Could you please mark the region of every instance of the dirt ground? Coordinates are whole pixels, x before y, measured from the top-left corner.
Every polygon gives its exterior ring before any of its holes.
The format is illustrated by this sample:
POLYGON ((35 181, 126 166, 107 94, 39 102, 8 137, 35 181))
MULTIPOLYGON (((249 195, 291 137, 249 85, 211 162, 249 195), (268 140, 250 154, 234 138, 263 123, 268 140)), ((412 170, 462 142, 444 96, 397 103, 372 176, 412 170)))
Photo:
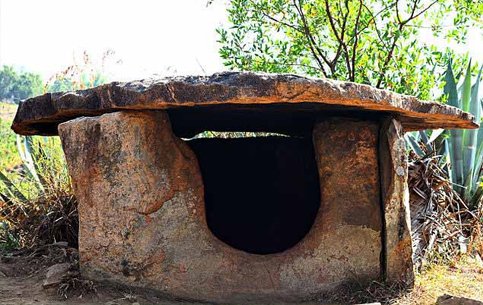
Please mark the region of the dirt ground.
POLYGON ((46 248, 40 250, 0 255, 0 304, 19 305, 51 305, 55 304, 70 305, 82 304, 129 305, 155 304, 172 305, 187 305, 187 303, 167 299, 151 291, 135 291, 128 287, 97 283, 82 279, 78 276, 73 276, 65 281, 64 290, 60 290, 59 286, 46 289, 42 287, 45 279, 48 267, 57 263, 71 262, 74 267, 76 263, 76 250, 69 248, 46 248), (67 297, 63 296, 63 292, 67 297))
MULTIPOLYGON (((197 305, 197 303, 190 303, 169 299, 153 291, 134 289, 129 287, 103 283, 98 283, 83 279, 78 275, 77 266, 78 255, 76 249, 59 246, 49 246, 31 251, 20 251, 0 254, 0 304, 19 305, 37 305, 41 304, 50 305, 56 304, 73 305, 101 304, 106 305, 136 305, 151 304, 174 305, 197 305), (51 288, 42 288, 49 267, 55 264, 69 262, 73 268, 68 277, 58 286, 51 288)), ((483 262, 469 259, 461 259, 450 265, 436 265, 429 268, 417 276, 415 288, 410 292, 397 291, 393 288, 385 288, 377 283, 366 289, 351 291, 347 297, 347 301, 338 302, 340 304, 353 304, 362 302, 379 302, 383 304, 406 305, 424 305, 435 304, 438 297, 448 294, 470 298, 483 301, 483 262)), ((317 303, 305 303, 302 305, 313 305, 317 303)))

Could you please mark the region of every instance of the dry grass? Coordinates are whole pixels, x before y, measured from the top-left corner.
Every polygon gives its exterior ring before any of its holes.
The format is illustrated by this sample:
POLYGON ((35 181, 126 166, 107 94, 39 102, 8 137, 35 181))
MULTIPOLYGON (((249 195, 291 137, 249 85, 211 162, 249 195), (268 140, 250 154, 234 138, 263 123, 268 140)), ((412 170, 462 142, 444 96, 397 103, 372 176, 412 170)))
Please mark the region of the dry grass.
POLYGON ((457 259, 450 265, 435 264, 427 267, 424 271, 417 275, 414 290, 388 303, 398 305, 434 305, 439 297, 445 294, 479 300, 483 302, 483 263, 479 260, 465 255, 464 257, 457 259))
POLYGON ((10 202, 4 202, 0 200, 0 220, 8 225, 8 229, 0 233, 0 243, 8 243, 9 239, 7 233, 13 240, 14 247, 35 249, 36 247, 61 241, 66 242, 72 247, 77 247, 78 243, 78 221, 77 204, 75 198, 70 193, 60 189, 55 192, 51 192, 25 204, 10 202))
POLYGON ((12 121, 15 115, 17 109, 17 105, 8 103, 0 102, 0 119, 3 120, 8 121, 12 121))
POLYGON ((429 304, 433 304, 438 297, 444 294, 447 294, 475 299, 483 301, 483 263, 477 259, 466 256, 458 259, 450 265, 435 265, 431 266, 417 277, 415 296, 417 297, 412 304, 419 304, 424 305, 429 304))
MULTIPOLYGON (((454 259, 452 264, 433 264, 427 265, 423 271, 417 274, 414 289, 409 290, 397 285, 387 286, 377 282, 373 282, 370 286, 365 288, 353 286, 348 286, 341 290, 338 296, 329 296, 330 300, 338 304, 353 304, 379 302, 382 304, 401 305, 432 305, 436 304, 437 299, 445 294, 459 297, 463 297, 483 301, 483 263, 480 259, 476 259, 469 256, 465 256, 454 259)), ((328 296, 322 296, 324 299, 328 296)))
POLYGON ((408 183, 410 191, 410 201, 413 249, 416 268, 421 269, 436 263, 449 263, 463 253, 468 253, 483 256, 483 244, 482 233, 483 219, 483 206, 471 210, 467 205, 453 189, 451 183, 441 165, 441 156, 431 155, 423 159, 413 158, 409 165, 409 174, 408 183))

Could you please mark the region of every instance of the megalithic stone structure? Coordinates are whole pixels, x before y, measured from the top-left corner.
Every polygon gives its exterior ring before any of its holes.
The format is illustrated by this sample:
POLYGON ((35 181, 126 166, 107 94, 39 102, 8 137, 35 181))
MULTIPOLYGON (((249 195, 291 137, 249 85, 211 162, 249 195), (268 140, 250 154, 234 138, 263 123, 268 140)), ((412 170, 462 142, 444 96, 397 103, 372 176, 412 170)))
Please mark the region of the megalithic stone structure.
POLYGON ((358 84, 288 75, 230 72, 204 77, 178 77, 109 84, 81 91, 47 94, 21 102, 12 127, 17 133, 27 135, 60 135, 79 206, 79 249, 81 270, 87 277, 154 289, 173 297, 189 300, 226 303, 255 303, 305 300, 336 291, 339 286, 350 282, 367 283, 376 279, 413 285, 413 273, 407 180, 407 162, 404 132, 432 128, 478 128, 472 116, 456 108, 358 84))

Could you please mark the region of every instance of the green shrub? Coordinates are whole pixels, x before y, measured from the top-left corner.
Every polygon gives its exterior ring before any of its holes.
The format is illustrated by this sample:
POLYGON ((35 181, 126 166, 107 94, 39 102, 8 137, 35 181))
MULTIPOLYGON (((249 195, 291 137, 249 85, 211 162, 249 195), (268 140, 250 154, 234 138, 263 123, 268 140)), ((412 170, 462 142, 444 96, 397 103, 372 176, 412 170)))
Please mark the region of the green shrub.
MULTIPOLYGON (((456 129, 448 131, 439 130, 430 132, 424 131, 407 135, 408 143, 414 152, 422 158, 436 149, 439 155, 443 155, 447 158, 442 158, 441 166, 446 169, 446 172, 450 178, 453 187, 464 200, 473 208, 475 208, 483 203, 483 124, 480 124, 480 129, 466 130, 456 129)), ((463 77, 462 84, 458 87, 458 82, 454 75, 451 61, 450 61, 445 75, 446 83, 444 90, 448 104, 459 108, 474 115, 476 122, 482 122, 483 102, 479 88, 483 66, 481 68, 474 83, 472 83, 471 68, 471 61, 469 64, 466 73, 463 77)))
POLYGON ((59 138, 33 137, 17 137, 17 149, 22 160, 21 167, 15 171, 0 171, 0 224, 2 228, 0 232, 0 242, 6 247, 31 247, 36 245, 61 241, 66 241, 73 246, 77 245, 78 218, 76 201, 72 193, 70 181, 59 138))
POLYGON ((16 150, 16 136, 10 128, 11 122, 7 120, 0 119, 0 157, 1 155, 0 162, 0 170, 5 169, 12 169, 16 165, 20 164, 21 160, 16 150))

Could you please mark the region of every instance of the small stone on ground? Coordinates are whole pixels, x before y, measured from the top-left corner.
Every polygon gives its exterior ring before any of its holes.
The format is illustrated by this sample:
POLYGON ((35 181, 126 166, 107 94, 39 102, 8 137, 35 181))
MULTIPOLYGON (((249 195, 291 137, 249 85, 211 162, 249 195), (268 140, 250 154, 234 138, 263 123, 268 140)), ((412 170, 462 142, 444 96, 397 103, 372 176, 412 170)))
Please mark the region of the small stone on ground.
POLYGON ((43 283, 43 288, 50 288, 59 285, 62 281, 64 279, 68 276, 69 272, 69 269, 71 265, 70 263, 59 263, 61 264, 56 264, 51 266, 47 269, 46 278, 43 283))
POLYGON ((445 294, 445 295, 439 297, 436 303, 438 305, 483 305, 483 302, 467 298, 462 297, 458 297, 445 294))

